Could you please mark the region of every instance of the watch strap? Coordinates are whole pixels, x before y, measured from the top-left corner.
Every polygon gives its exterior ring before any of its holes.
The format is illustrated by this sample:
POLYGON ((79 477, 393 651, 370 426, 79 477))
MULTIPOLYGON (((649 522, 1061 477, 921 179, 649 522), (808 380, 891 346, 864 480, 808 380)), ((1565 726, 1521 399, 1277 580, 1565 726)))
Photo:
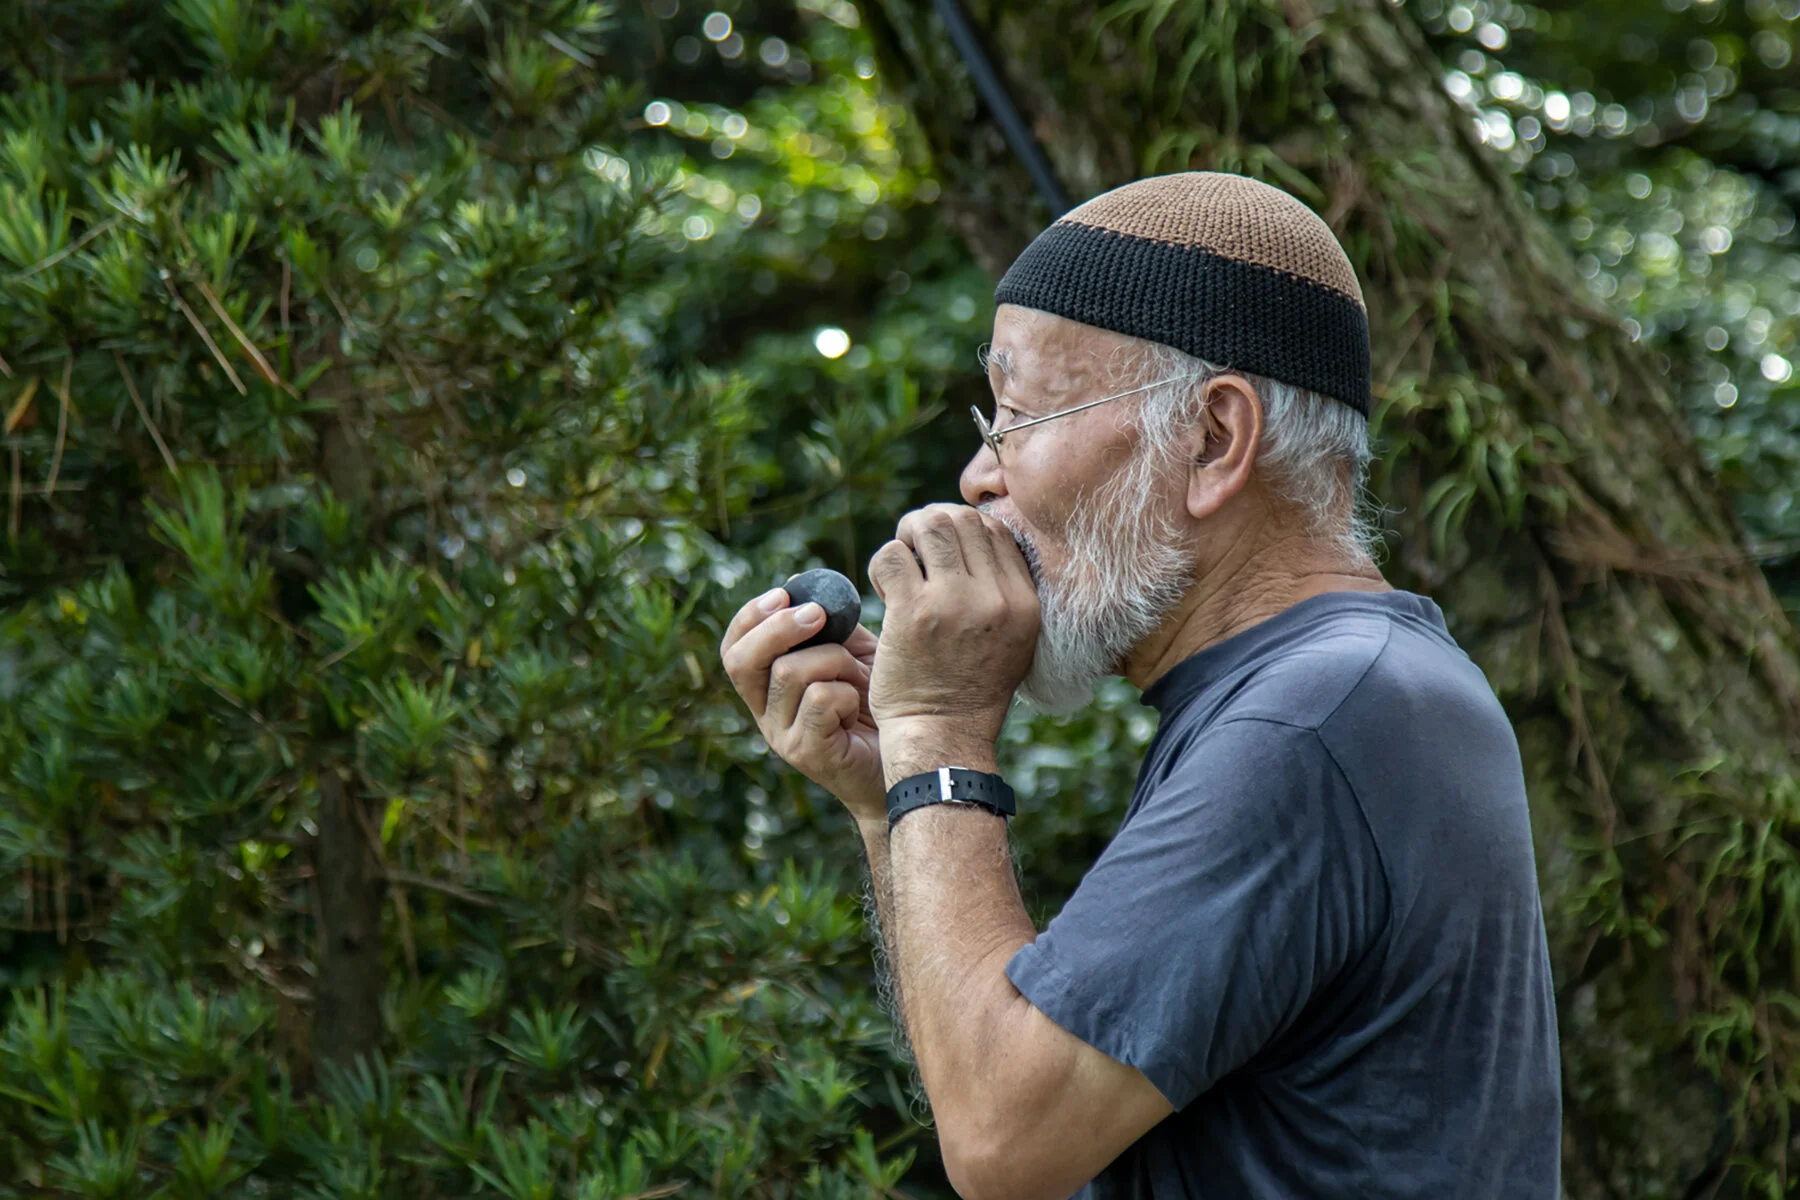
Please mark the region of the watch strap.
POLYGON ((891 829, 903 815, 917 808, 940 803, 976 804, 1006 819, 1016 813, 1014 791, 1000 775, 954 766, 947 766, 904 778, 887 791, 888 822, 891 829))

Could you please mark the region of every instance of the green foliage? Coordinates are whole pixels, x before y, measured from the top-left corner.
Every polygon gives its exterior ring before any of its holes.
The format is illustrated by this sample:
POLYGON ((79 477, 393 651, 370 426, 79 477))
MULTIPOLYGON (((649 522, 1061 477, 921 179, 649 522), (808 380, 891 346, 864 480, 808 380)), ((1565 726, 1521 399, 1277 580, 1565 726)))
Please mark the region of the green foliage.
MULTIPOLYGON (((881 190, 912 187, 893 146, 807 174, 798 135, 867 146, 887 127, 869 92, 786 78, 796 110, 751 107, 727 235, 685 237, 718 186, 641 119, 651 83, 620 20, 596 4, 357 6, 183 0, 155 14, 108 2, 11 11, 6 56, 59 35, 78 61, 0 60, 14 84, 0 108, 0 413, 6 420, 0 584, 0 976, 0 1194, 617 1197, 674 1192, 844 1197, 894 1185, 915 1157, 890 1031, 871 994, 853 863, 819 868, 836 807, 773 765, 712 663, 724 620, 761 579, 777 579, 818 540, 856 555, 845 492, 898 496, 911 461, 899 440, 933 412, 908 372, 922 349, 832 364, 813 351, 811 323, 764 324, 747 370, 681 349, 710 288, 750 257, 816 287, 830 222, 786 230, 740 198, 783 177, 801 212, 845 190, 844 217, 871 246, 903 222, 881 190), (358 914, 379 928, 377 1044, 312 1017, 321 990, 356 970, 318 930, 358 914), (372 864, 374 892, 343 896, 344 848, 372 864), (824 387, 835 397, 812 414, 794 398, 824 387)), ((841 24, 817 16, 819 58, 843 51, 841 24)))
MULTIPOLYGON (((1791 365, 1792 78, 1768 69, 1790 43, 1791 4, 1671 1, 1653 15, 1637 3, 1366 2, 1305 5, 1250 3, 1117 3, 1097 22, 1079 5, 973 4, 1046 151, 1078 198, 1154 169, 1242 170, 1305 196, 1341 235, 1369 300, 1382 450, 1375 490, 1399 527, 1386 568, 1391 580, 1435 597, 1519 727, 1531 791, 1564 1032, 1567 1186, 1572 1195, 1757 1194, 1791 1189, 1791 1087, 1800 1043, 1784 994, 1797 942, 1786 920, 1765 920, 1798 877, 1776 858, 1733 858, 1734 821, 1784 841, 1797 699, 1793 637, 1740 553, 1741 534, 1695 461, 1671 395, 1724 475, 1761 559, 1792 555, 1778 525, 1792 509, 1784 395, 1767 387, 1791 365), (1755 97, 1709 133, 1696 95, 1715 101, 1742 83, 1755 97), (1696 1041, 1701 1027, 1739 1029, 1745 1012, 1762 1022, 1755 1036, 1696 1041), (1712 416, 1732 397, 1744 437, 1724 438, 1712 416), (1617 194, 1611 229, 1583 207, 1617 194), (1756 355, 1710 360, 1727 336, 1756 355), (1756 959, 1758 983, 1722 964, 1756 959), (1722 852, 1746 874, 1707 869, 1722 852), (1684 323, 1701 342, 1664 336, 1684 323), (1705 762, 1706 786, 1683 784, 1705 762)), ((1002 263, 1037 226, 1016 204, 1025 173, 990 152, 998 131, 935 47, 930 5, 883 0, 903 89, 921 118, 971 244, 1002 263)), ((1038 727, 1027 741, 1085 742, 1089 724, 1038 727)), ((1112 786, 1110 754, 1091 769, 1095 789, 1112 786)))
MULTIPOLYGON (((820 561, 853 573, 913 501, 947 497, 963 458, 992 283, 933 207, 942 195, 961 229, 1022 207, 987 153, 933 161, 922 120, 883 92, 876 58, 904 34, 843 0, 704 8, 540 0, 517 5, 81 1, 0 14, 0 443, 0 1126, 0 1195, 626 1196, 690 1193, 842 1197, 944 1189, 869 983, 850 839, 831 801, 771 762, 713 664, 723 620, 758 588, 820 561), (359 1059, 312 1018, 332 954, 320 937, 335 787, 378 871, 380 1045, 359 1059)), ((1778 557, 1796 525, 1790 393, 1763 366, 1793 351, 1792 98, 1771 63, 1792 29, 1781 3, 1642 6, 1423 4, 1451 86, 1575 252, 1593 292, 1563 335, 1576 348, 1615 305, 1660 352, 1752 532, 1778 557)), ((1726 1090, 1733 1187, 1783 1187, 1767 1145, 1791 1124, 1794 794, 1790 783, 1709 760, 1685 772, 1664 808, 1616 808, 1588 765, 1646 743, 1576 653, 1602 636, 1547 605, 1519 710, 1529 761, 1559 764, 1547 794, 1576 797, 1545 855, 1580 884, 1554 897, 1560 944, 1660 965, 1694 987, 1680 1015, 1563 961, 1572 1100, 1603 1122, 1612 1081, 1587 1070, 1692 1055, 1702 1088, 1726 1090), (1533 750, 1541 708, 1589 721, 1589 742, 1533 750)), ((1411 583, 1468 563, 1470 532, 1555 525, 1580 499, 1581 430, 1521 414, 1546 385, 1492 337, 1487 295, 1446 269, 1442 163, 1396 143, 1360 154, 1352 255, 1404 301, 1383 313, 1385 494, 1425 531, 1396 568, 1411 583)), ((1291 5, 1122 3, 1106 6, 1060 64, 1015 80, 1031 111, 1102 96, 1121 135, 1082 153, 1100 175, 1205 165, 1254 173, 1328 206, 1349 128, 1316 51, 1325 28, 1291 5)), ((1112 831, 1153 723, 1122 682, 1079 717, 1011 722, 1002 760, 1034 811, 1018 829, 1030 908, 1046 920, 1112 831)), ((949 59, 932 84, 978 111, 949 59)))

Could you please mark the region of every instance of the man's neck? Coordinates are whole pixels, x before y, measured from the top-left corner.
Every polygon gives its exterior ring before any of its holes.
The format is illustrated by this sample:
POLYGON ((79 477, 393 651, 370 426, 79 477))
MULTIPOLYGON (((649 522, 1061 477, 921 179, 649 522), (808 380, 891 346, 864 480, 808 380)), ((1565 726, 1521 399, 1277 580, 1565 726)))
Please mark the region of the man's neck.
POLYGON ((1156 632, 1136 647, 1125 663, 1123 675, 1144 691, 1180 662, 1313 596, 1337 591, 1382 592, 1392 590, 1375 565, 1366 559, 1356 562, 1300 537, 1251 548, 1232 546, 1211 567, 1204 567, 1197 581, 1156 632))

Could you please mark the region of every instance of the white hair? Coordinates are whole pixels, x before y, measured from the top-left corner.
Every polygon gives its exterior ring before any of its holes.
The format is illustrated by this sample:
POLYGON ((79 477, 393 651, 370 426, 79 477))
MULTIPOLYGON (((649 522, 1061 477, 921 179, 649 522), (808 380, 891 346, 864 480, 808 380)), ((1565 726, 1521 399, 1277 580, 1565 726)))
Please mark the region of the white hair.
POLYGON ((1142 443, 1151 454, 1174 444, 1175 434, 1200 419, 1205 383, 1216 376, 1235 372, 1252 384, 1262 404, 1265 424, 1252 471, 1263 471, 1277 498, 1298 511, 1309 534, 1357 564, 1375 562, 1381 546, 1380 511, 1366 488, 1371 452, 1367 419, 1347 404, 1294 385, 1219 366, 1160 343, 1141 341, 1114 370, 1128 381, 1120 386, 1188 376, 1194 377, 1147 392, 1138 417, 1142 443))
MULTIPOLYGON (((1042 621, 1033 660, 1017 694, 1041 712, 1068 713, 1086 703, 1099 679, 1122 671, 1128 655, 1159 627, 1194 585, 1198 554, 1168 504, 1147 502, 1176 468, 1175 434, 1201 418, 1205 380, 1228 371, 1161 344, 1139 342, 1114 365, 1120 388, 1190 375, 1177 384, 1151 389, 1139 409, 1140 449, 1116 472, 1076 497, 1062 529, 1045 531, 1062 543, 1063 563, 1053 574, 1045 571, 1036 535, 992 500, 981 506, 1013 532, 1037 586, 1042 621)), ((1265 408, 1263 435, 1252 470, 1264 472, 1278 499, 1302 514, 1305 529, 1357 565, 1373 560, 1379 512, 1367 504, 1365 482, 1370 456, 1366 419, 1343 403, 1285 384, 1245 374, 1265 408)))

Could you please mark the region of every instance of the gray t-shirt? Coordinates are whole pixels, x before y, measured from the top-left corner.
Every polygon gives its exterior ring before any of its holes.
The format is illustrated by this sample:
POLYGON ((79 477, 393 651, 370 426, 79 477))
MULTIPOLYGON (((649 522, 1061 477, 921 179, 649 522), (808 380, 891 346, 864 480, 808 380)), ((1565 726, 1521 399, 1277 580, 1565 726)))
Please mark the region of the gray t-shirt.
POLYGON ((1553 993, 1517 739, 1482 673, 1454 643, 1433 601, 1397 591, 1317 595, 1180 663, 1143 694, 1162 716, 1121 827, 1057 917, 1009 962, 1008 977, 1035 1006, 1083 1041, 1144 1073, 1176 1109, 1078 1193, 1088 1197, 1424 1197, 1553 1199, 1559 1191, 1560 1087, 1553 993))

